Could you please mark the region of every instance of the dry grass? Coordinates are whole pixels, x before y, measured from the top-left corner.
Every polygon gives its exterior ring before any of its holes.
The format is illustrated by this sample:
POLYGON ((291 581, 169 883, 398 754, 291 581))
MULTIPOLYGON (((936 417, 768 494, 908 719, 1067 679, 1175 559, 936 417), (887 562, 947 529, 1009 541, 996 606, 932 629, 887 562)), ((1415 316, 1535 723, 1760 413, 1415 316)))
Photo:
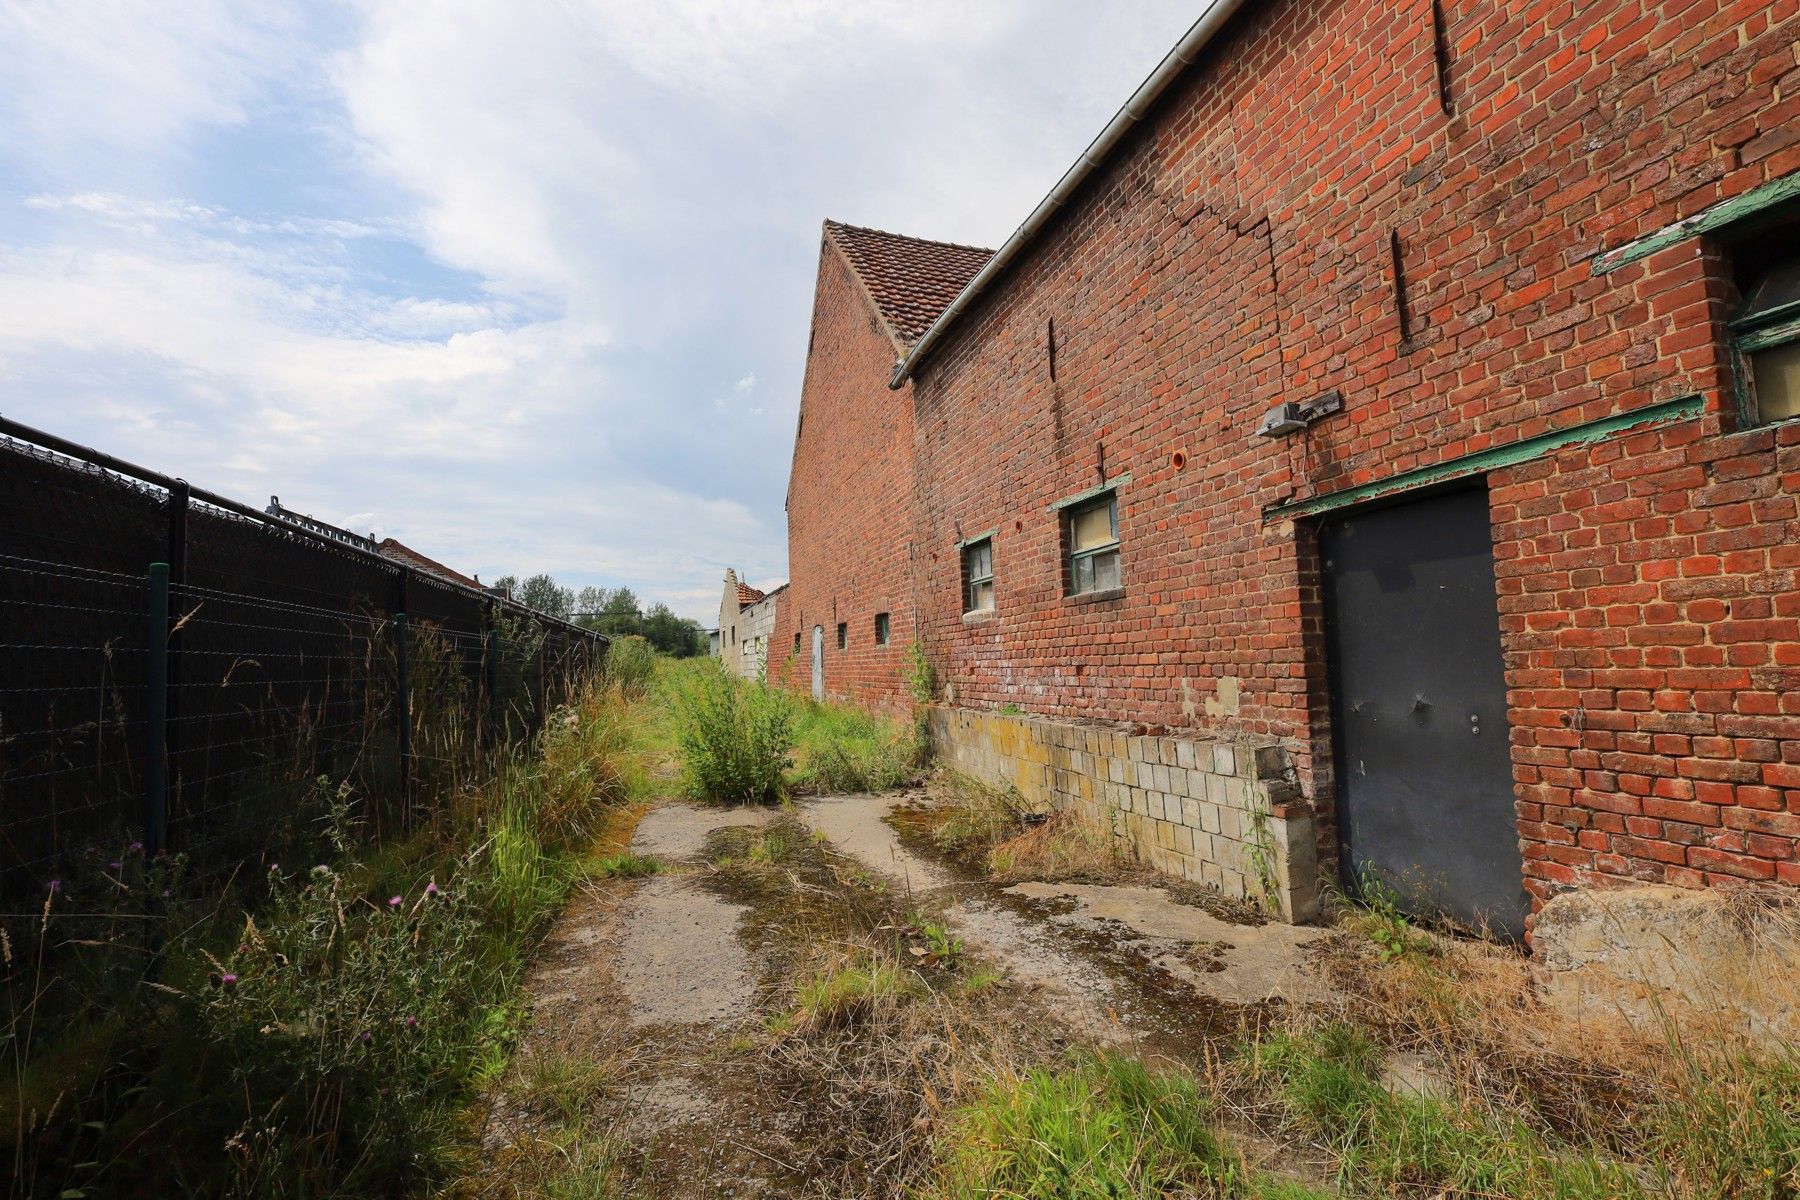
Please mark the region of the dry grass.
POLYGON ((935 844, 1000 883, 1028 880, 1109 883, 1158 879, 1157 874, 1138 862, 1126 843, 1110 828, 1073 811, 1040 812, 1030 808, 1016 790, 994 787, 949 769, 938 769, 928 786, 929 803, 913 809, 901 818, 930 835, 935 844))
POLYGON ((1010 883, 1024 880, 1106 882, 1120 882, 1124 876, 1149 873, 1130 852, 1128 845, 1111 831, 1075 812, 1061 811, 1027 823, 1023 829, 991 847, 987 853, 989 873, 993 880, 1010 883))
POLYGON ((1220 1067, 1214 1085, 1241 1121, 1337 1162, 1340 1186, 1351 1196, 1411 1192, 1508 1196, 1636 1196, 1707 1200, 1738 1196, 1782 1200, 1800 1198, 1800 1061, 1792 1047, 1714 1028, 1645 1028, 1569 1016, 1541 1000, 1525 957, 1514 948, 1476 940, 1451 940, 1412 930, 1371 941, 1367 916, 1349 920, 1326 950, 1337 1002, 1330 1012, 1298 1013, 1285 1029, 1220 1067), (1384 1079, 1385 1065, 1399 1055, 1427 1067, 1422 1092, 1384 1079))

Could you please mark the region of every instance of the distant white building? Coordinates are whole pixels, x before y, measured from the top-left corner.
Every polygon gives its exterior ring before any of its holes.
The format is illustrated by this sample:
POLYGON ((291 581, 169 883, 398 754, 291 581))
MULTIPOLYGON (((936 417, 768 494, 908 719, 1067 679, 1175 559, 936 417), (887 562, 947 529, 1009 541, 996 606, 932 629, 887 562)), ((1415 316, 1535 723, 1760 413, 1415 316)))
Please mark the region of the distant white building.
POLYGON ((775 626, 779 600, 786 587, 785 583, 766 593, 740 581, 734 569, 728 568, 725 573, 718 628, 712 639, 714 651, 732 672, 746 678, 760 678, 765 675, 769 652, 769 641, 775 626))

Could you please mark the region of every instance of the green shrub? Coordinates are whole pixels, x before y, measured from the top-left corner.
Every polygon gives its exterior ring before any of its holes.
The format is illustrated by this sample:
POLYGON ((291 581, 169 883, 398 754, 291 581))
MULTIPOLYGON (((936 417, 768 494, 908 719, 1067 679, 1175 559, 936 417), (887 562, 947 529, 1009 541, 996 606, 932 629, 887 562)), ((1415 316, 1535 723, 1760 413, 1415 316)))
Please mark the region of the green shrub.
POLYGON ((694 798, 718 804, 773 803, 784 793, 784 775, 794 743, 794 702, 784 691, 736 679, 715 665, 698 672, 677 695, 680 722, 678 738, 683 755, 684 782, 694 798))

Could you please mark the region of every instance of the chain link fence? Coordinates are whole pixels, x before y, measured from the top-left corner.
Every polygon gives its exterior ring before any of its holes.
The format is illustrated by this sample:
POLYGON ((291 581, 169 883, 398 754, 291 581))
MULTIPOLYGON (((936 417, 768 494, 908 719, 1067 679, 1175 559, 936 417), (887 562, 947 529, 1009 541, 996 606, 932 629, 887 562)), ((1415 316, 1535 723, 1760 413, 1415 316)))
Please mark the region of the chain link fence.
POLYGON ((0 420, 0 892, 16 899, 54 889, 67 872, 129 853, 180 855, 193 876, 226 876, 294 836, 296 824, 316 817, 324 792, 354 791, 378 834, 436 818, 492 751, 532 732, 571 684, 603 659, 606 641, 597 634, 30 428, 0 420))

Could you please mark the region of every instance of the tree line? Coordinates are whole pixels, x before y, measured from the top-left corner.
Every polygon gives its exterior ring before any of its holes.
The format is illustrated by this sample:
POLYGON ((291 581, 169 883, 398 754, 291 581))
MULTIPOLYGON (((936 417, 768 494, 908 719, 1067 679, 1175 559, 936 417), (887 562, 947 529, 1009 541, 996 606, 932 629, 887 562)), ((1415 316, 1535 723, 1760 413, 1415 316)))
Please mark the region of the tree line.
POLYGON ((628 587, 609 588, 588 586, 577 590, 559 584, 550 574, 538 574, 521 581, 509 574, 496 581, 495 586, 509 590, 515 599, 533 608, 609 636, 643 636, 657 651, 676 657, 690 657, 707 653, 706 631, 697 621, 678 617, 665 603, 657 602, 645 610, 636 594, 628 587))

